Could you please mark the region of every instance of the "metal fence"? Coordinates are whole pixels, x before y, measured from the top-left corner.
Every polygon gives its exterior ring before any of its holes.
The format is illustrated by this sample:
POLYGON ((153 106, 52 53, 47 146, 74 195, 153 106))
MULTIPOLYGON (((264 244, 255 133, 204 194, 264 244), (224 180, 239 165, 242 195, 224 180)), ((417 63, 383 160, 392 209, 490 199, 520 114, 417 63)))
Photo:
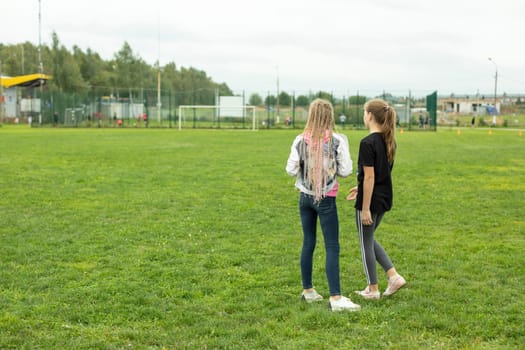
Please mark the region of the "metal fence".
MULTIPOLYGON (((229 128, 252 129, 289 128, 303 128, 306 121, 308 107, 293 105, 286 106, 266 105, 252 106, 255 114, 255 126, 251 109, 244 118, 232 118, 226 115, 220 116, 212 113, 213 109, 206 109, 196 106, 206 104, 211 107, 215 102, 215 96, 201 96, 187 92, 163 92, 159 95, 156 91, 135 90, 120 91, 116 94, 104 95, 95 90, 84 93, 51 92, 45 90, 33 89, 30 94, 22 93, 26 98, 19 98, 15 108, 11 105, 12 112, 4 117, 0 123, 22 123, 31 122, 33 126, 84 127, 117 127, 190 128, 229 128), (181 105, 195 105, 195 108, 186 108, 182 119, 179 114, 181 105)), ((362 105, 339 104, 334 101, 335 110, 338 122, 342 127, 362 127, 362 105)))

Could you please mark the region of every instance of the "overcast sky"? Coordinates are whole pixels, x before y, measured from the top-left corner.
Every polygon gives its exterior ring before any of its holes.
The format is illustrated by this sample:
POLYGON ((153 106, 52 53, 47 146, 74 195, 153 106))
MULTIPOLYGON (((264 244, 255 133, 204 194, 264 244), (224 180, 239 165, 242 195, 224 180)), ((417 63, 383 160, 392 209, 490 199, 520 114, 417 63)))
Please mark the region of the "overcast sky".
MULTIPOLYGON (((399 95, 423 96, 437 90, 440 95, 454 94, 494 94, 494 71, 498 68, 498 93, 525 93, 525 0, 443 0, 437 1, 407 0, 170 0, 130 1, 114 0, 68 1, 64 0, 41 0, 41 35, 43 44, 50 45, 52 31, 56 32, 61 43, 71 50, 73 45, 98 52, 104 59, 111 59, 127 41, 135 53, 152 65, 160 58, 161 65, 174 61, 180 67, 194 67, 205 72, 217 83, 226 83, 235 93, 275 93, 278 79, 280 91, 299 94, 323 90, 339 95, 375 95, 384 91, 399 95)), ((0 0, 1 21, 0 43, 13 44, 28 41, 39 44, 39 1, 0 0)))

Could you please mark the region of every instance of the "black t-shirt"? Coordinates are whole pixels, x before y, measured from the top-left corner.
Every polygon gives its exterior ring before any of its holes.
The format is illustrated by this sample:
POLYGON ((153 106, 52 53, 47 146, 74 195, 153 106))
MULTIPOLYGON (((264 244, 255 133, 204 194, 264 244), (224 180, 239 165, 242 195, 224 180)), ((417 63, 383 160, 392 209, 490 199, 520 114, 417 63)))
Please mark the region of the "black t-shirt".
POLYGON ((374 186, 371 200, 370 209, 371 213, 383 213, 391 209, 393 200, 393 195, 391 173, 393 165, 388 162, 387 151, 386 145, 382 137, 381 133, 372 133, 361 140, 359 149, 357 178, 358 182, 358 194, 356 200, 355 208, 362 211, 363 195, 363 189, 364 175, 363 166, 367 166, 374 167, 374 186))

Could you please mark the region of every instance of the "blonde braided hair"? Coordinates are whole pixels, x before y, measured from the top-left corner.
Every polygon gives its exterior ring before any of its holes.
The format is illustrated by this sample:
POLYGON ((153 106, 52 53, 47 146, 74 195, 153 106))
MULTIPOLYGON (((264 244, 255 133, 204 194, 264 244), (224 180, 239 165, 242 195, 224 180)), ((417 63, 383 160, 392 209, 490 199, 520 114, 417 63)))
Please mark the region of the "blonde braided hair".
POLYGON ((335 174, 336 169, 331 169, 330 166, 336 162, 333 159, 332 152, 329 151, 325 159, 325 143, 328 143, 328 150, 332 149, 332 136, 335 125, 333 106, 329 101, 318 98, 311 102, 309 109, 308 118, 303 134, 305 138, 309 139, 309 142, 303 142, 303 146, 305 150, 304 154, 306 158, 305 165, 305 180, 311 187, 314 194, 314 201, 319 202, 323 197, 323 190, 326 186, 328 177, 335 174))

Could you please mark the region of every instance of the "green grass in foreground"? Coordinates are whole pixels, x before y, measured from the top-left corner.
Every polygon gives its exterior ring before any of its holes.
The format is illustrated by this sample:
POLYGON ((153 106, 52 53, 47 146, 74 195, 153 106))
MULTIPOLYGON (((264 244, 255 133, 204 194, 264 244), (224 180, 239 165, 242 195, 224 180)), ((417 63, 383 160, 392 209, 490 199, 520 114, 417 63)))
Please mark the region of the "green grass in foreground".
MULTIPOLYGON (((352 292, 365 286, 351 204, 343 199, 346 190, 355 184, 355 175, 343 180, 338 201, 341 225, 341 279, 343 291, 363 306, 360 313, 330 313, 325 302, 309 306, 300 302, 299 254, 302 240, 293 180, 283 172, 291 143, 298 131, 117 130, 31 129, 5 126, 0 131, 0 349, 322 349, 377 348, 494 349, 519 348, 525 344, 525 298, 522 293, 525 282, 525 137, 509 131, 463 130, 461 134, 447 130, 430 133, 406 132, 398 135, 399 150, 394 172, 395 204, 376 234, 410 284, 393 298, 370 302, 351 296, 352 292)), ((314 282, 318 291, 327 296, 322 236, 315 254, 314 282)), ((354 162, 363 131, 348 131, 354 162)))

